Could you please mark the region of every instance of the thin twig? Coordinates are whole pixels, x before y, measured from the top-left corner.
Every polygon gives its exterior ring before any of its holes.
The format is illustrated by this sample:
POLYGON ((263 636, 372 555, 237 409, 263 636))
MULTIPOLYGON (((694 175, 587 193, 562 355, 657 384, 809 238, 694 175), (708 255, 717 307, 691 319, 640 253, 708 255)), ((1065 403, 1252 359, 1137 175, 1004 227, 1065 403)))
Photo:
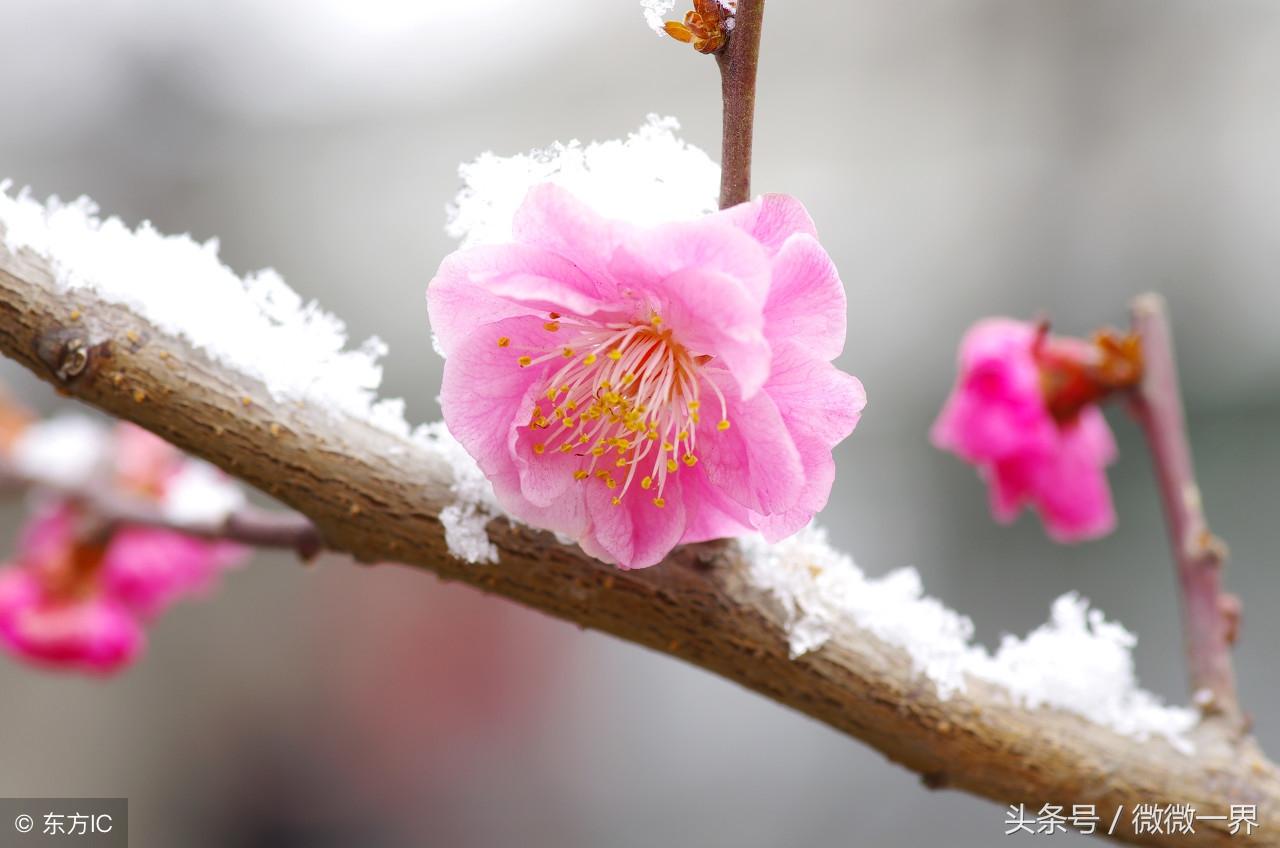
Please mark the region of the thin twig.
POLYGON ((740 0, 735 16, 735 22, 726 47, 716 56, 722 79, 723 113, 722 169, 720 205, 722 209, 750 200, 753 132, 757 74, 765 0, 740 0))
POLYGON ((1221 572, 1227 557, 1226 546, 1211 533, 1203 510, 1200 490, 1196 481, 1173 350, 1171 331, 1164 299, 1148 293, 1132 303, 1133 328, 1143 342, 1144 376, 1133 398, 1132 409, 1145 434, 1152 456, 1176 565, 1182 604, 1184 633, 1193 697, 1204 713, 1220 715, 1239 726, 1242 722, 1230 652, 1238 621, 1238 601, 1221 590, 1221 572))
POLYGON ((96 518, 108 525, 132 524, 170 530, 204 539, 226 541, 261 549, 292 550, 305 560, 313 559, 323 548, 319 532, 310 520, 298 513, 284 510, 266 510, 248 506, 238 508, 219 521, 178 521, 169 516, 156 504, 128 493, 94 483, 71 486, 34 474, 21 472, 0 459, 0 477, 10 489, 24 488, 41 490, 80 503, 96 518))

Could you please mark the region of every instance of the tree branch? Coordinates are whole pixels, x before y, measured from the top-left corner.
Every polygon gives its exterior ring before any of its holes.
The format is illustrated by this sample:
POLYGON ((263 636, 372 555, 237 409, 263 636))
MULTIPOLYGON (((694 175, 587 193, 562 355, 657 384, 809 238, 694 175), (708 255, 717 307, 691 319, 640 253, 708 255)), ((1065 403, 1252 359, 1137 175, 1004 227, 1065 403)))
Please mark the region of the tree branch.
POLYGON ((1093 804, 1109 813, 1124 805, 1116 838, 1152 845, 1253 846, 1280 845, 1280 774, 1252 743, 1207 722, 1197 731, 1195 756, 1183 756, 1161 741, 1137 742, 1064 712, 1017 707, 1002 690, 976 680, 950 699, 940 700, 932 683, 914 671, 905 653, 850 625, 819 650, 791 660, 782 611, 755 594, 737 591, 747 569, 735 545, 711 544, 684 547, 657 568, 626 572, 598 562, 544 533, 496 519, 488 528, 501 560, 495 566, 471 566, 448 555, 439 514, 452 500, 450 470, 434 452, 340 414, 306 404, 277 402, 255 381, 221 366, 119 305, 103 302, 86 289, 58 290, 46 262, 27 252, 8 254, 0 238, 0 350, 71 396, 140 425, 280 499, 312 520, 325 545, 366 562, 398 561, 464 582, 565 619, 689 661, 862 740, 923 777, 929 787, 956 787, 1007 804, 1093 804), (1231 804, 1256 804, 1261 829, 1231 837, 1226 822, 1198 822, 1196 836, 1133 835, 1129 815, 1135 803, 1190 804, 1205 813, 1225 814, 1231 804))
POLYGON ((735 24, 726 46, 716 57, 721 74, 723 105, 722 170, 720 205, 722 209, 750 200, 753 132, 757 73, 765 0, 740 0, 735 16, 735 24))
POLYGON ((1136 299, 1132 308, 1134 329, 1141 340, 1144 360, 1144 375, 1130 405, 1145 433, 1154 464, 1174 556, 1182 605, 1184 634, 1193 697, 1204 713, 1219 715, 1238 728, 1244 722, 1236 693, 1230 650, 1238 626, 1239 601, 1221 590, 1221 573, 1227 557, 1226 546, 1211 533, 1204 514, 1189 443, 1167 312, 1163 299, 1153 293, 1136 299))

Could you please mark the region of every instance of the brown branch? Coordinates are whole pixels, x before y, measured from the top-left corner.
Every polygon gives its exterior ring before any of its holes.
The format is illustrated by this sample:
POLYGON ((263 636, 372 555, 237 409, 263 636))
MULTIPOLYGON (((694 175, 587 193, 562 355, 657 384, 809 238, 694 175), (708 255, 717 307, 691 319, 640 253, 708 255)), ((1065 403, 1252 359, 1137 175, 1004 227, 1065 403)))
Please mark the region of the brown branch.
POLYGON ((1141 338, 1144 361, 1144 377, 1132 399, 1131 407, 1144 432, 1152 455, 1171 542, 1180 591, 1188 666, 1195 701, 1206 714, 1218 715, 1237 728, 1244 724, 1235 687, 1230 651, 1238 623, 1239 601, 1221 591, 1221 573, 1227 557, 1226 546, 1210 532, 1195 476, 1165 303, 1159 295, 1149 294, 1136 299, 1132 307, 1134 332, 1141 338))
MULTIPOLYGON (((735 546, 708 544, 678 549, 662 566, 625 572, 595 561, 546 534, 495 519, 488 531, 501 556, 498 565, 471 566, 448 555, 438 514, 453 501, 450 470, 434 452, 323 408, 274 401, 262 385, 209 359, 121 306, 103 302, 86 290, 59 291, 53 284, 47 263, 27 253, 8 255, 0 242, 0 350, 77 399, 139 424, 276 497, 313 520, 327 546, 368 562, 400 561, 499 594, 544 612, 689 661, 854 736, 922 776, 928 786, 959 788, 1006 804, 1095 804, 1101 813, 1125 806, 1116 837, 1152 845, 1280 846, 1280 774, 1249 739, 1229 735, 1210 722, 1197 730, 1195 756, 1179 754, 1162 741, 1138 742, 1059 710, 1019 708, 1002 690, 976 680, 948 700, 940 700, 933 684, 914 671, 905 653, 850 625, 822 648, 792 660, 781 610, 761 596, 738 591, 746 569, 735 546), (1232 837, 1225 822, 1201 822, 1194 838, 1132 833, 1129 817, 1135 803, 1190 804, 1205 814, 1226 814, 1231 804, 1255 804, 1262 829, 1232 837), (63 379, 67 356, 86 356, 85 365, 63 379)), ((992 811, 992 833, 1001 825, 992 811)))
POLYGON ((722 209, 747 201, 751 198, 752 147, 757 75, 765 0, 740 0, 735 17, 735 24, 725 48, 717 54, 717 62, 721 73, 723 105, 722 170, 720 205, 722 209))

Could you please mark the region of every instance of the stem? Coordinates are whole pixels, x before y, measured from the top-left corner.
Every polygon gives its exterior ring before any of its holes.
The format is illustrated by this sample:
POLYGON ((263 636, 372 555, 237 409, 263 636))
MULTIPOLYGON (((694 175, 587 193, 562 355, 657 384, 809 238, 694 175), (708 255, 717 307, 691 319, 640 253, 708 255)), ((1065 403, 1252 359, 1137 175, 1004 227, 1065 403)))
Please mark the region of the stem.
POLYGON ((740 0, 736 11, 734 28, 724 49, 716 56, 722 79, 723 113, 722 171, 720 208, 727 208, 749 200, 751 196, 751 162, 757 74, 765 0, 740 0))
POLYGON ((1219 714, 1241 727, 1242 723, 1230 653, 1238 621, 1238 600, 1222 592, 1220 575, 1227 556, 1226 546, 1211 534, 1203 510, 1200 491, 1196 482, 1172 344, 1172 336, 1164 299, 1149 293, 1136 299, 1131 306, 1133 327, 1142 342, 1145 374, 1132 399, 1132 409, 1144 432, 1151 452, 1172 546, 1181 597, 1184 633, 1193 698, 1205 714, 1219 714))

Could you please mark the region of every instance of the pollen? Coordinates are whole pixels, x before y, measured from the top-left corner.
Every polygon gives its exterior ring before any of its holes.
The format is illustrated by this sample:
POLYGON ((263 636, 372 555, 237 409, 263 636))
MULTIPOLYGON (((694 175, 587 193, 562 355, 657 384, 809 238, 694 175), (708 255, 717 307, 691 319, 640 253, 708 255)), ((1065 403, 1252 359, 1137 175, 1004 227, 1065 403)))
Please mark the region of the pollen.
POLYGON ((717 423, 717 430, 722 431, 727 431, 730 427, 730 423, 727 419, 723 419, 717 423))
POLYGON ((549 409, 535 402, 527 427, 542 433, 531 448, 536 456, 555 451, 564 454, 574 481, 598 478, 611 493, 611 502, 619 505, 633 487, 644 491, 657 508, 665 507, 665 487, 682 463, 688 468, 696 465, 699 439, 717 438, 717 428, 700 426, 699 412, 705 404, 716 403, 719 414, 713 420, 727 421, 727 404, 721 390, 701 372, 709 357, 684 347, 656 313, 645 309, 632 320, 599 321, 577 318, 568 323, 558 323, 559 315, 551 312, 545 330, 566 334, 562 342, 518 358, 519 367, 548 366, 549 377, 533 390, 552 404, 549 409), (560 425, 549 429, 549 418, 560 425))
POLYGON ((498 338, 497 343, 498 348, 504 348, 509 347, 511 341, 509 337, 504 336, 498 338))

